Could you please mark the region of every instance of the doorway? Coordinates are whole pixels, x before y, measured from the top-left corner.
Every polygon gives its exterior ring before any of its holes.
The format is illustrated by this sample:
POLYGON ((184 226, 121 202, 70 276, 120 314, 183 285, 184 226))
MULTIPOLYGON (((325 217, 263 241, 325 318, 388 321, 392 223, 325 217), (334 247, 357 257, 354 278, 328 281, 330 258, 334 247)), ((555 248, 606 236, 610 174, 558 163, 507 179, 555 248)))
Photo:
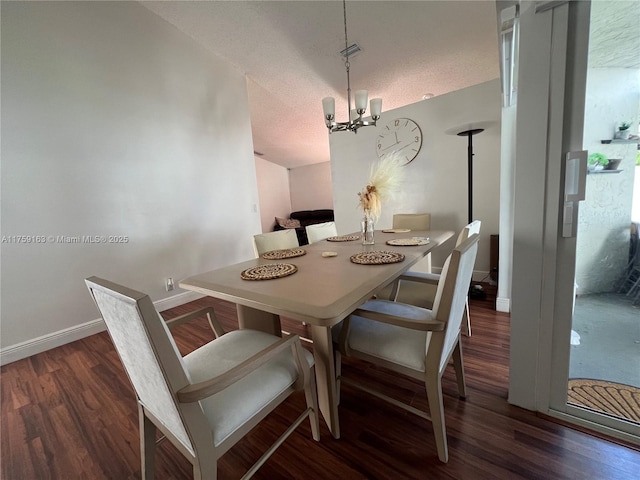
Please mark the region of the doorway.
MULTIPOLYGON (((542 412, 554 417, 636 443, 640 441, 640 428, 638 424, 569 402, 568 388, 571 371, 571 333, 576 293, 588 293, 589 284, 608 283, 610 293, 625 266, 624 255, 628 255, 631 201, 629 197, 625 226, 595 230, 594 238, 583 237, 590 232, 582 228, 580 213, 588 207, 578 200, 583 189, 572 190, 586 170, 587 154, 607 146, 601 141, 613 138, 615 125, 623 111, 610 110, 612 118, 605 121, 587 123, 585 106, 591 102, 586 90, 589 53, 589 26, 592 5, 619 2, 589 2, 542 1, 520 3, 520 43, 518 65, 518 92, 515 136, 513 265, 509 403, 542 412), (583 268, 578 250, 586 241, 592 261, 583 268), (587 130, 588 124, 599 130, 587 130)), ((634 173, 632 166, 623 165, 618 172, 584 175, 587 201, 597 198, 590 190, 609 195, 609 206, 604 199, 599 214, 599 226, 606 225, 611 215, 611 196, 623 191, 613 182, 630 180, 624 175, 634 173)), ((638 84, 634 83, 635 101, 624 104, 638 106, 638 84)))
POLYGON ((575 302, 572 324, 568 389, 569 404, 640 424, 640 306, 634 306, 634 290, 628 292, 630 286, 625 284, 626 277, 631 273, 637 244, 633 222, 634 186, 637 181, 635 164, 640 140, 636 134, 624 140, 615 138, 621 122, 631 122, 637 134, 640 97, 640 69, 636 52, 620 52, 616 42, 611 42, 611 37, 627 34, 632 42, 640 43, 640 34, 627 23, 629 16, 639 18, 640 5, 636 2, 591 2, 589 52, 587 65, 583 147, 592 156, 595 152, 606 164, 590 170, 586 180, 585 199, 580 205, 576 245, 575 302))

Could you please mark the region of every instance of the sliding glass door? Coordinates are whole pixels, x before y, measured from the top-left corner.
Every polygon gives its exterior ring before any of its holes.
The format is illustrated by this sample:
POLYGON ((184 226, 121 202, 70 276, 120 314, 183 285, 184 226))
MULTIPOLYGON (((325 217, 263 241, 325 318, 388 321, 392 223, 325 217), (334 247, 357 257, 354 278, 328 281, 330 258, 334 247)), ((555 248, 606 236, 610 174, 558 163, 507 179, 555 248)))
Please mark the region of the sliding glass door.
MULTIPOLYGON (((626 199, 627 182, 632 193, 634 158, 620 149, 628 144, 601 143, 613 137, 616 122, 629 115, 638 116, 638 85, 629 83, 630 72, 626 70, 627 83, 608 88, 635 92, 635 103, 624 101, 616 108, 611 100, 613 92, 596 99, 593 88, 602 86, 602 77, 613 78, 600 70, 592 72, 587 61, 591 59, 589 33, 592 2, 518 2, 520 27, 517 108, 515 135, 513 289, 510 402, 634 442, 640 441, 638 424, 621 417, 578 402, 577 397, 586 395, 584 390, 601 388, 586 382, 570 391, 580 379, 626 384, 635 382, 634 378, 615 377, 612 373, 622 371, 625 358, 617 359, 617 365, 605 363, 616 353, 624 353, 632 377, 634 365, 640 370, 637 354, 640 344, 623 352, 623 343, 612 336, 607 346, 610 355, 596 355, 585 350, 591 345, 604 346, 605 336, 620 322, 609 308, 595 314, 595 307, 585 302, 591 294, 614 294, 628 259, 631 218, 631 192, 626 199), (594 152, 623 157, 623 163, 616 170, 603 173, 588 172, 587 159, 594 152), (626 222, 622 209, 628 203, 626 222)), ((640 333, 629 323, 624 341, 640 339, 640 333)))

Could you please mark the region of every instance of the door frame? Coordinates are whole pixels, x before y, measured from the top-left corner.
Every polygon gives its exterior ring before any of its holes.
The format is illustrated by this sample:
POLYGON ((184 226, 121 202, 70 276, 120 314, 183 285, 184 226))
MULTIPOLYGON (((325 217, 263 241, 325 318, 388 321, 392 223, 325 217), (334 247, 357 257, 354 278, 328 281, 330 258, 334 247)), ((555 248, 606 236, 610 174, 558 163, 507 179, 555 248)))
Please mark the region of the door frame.
POLYGON ((517 107, 515 189, 511 343, 509 402, 533 410, 634 443, 638 442, 638 426, 567 404, 571 329, 574 293, 576 237, 562 238, 562 217, 564 177, 563 161, 567 152, 582 150, 583 138, 590 14, 590 2, 571 2, 563 1, 541 2, 522 1, 520 5, 519 93, 517 107))

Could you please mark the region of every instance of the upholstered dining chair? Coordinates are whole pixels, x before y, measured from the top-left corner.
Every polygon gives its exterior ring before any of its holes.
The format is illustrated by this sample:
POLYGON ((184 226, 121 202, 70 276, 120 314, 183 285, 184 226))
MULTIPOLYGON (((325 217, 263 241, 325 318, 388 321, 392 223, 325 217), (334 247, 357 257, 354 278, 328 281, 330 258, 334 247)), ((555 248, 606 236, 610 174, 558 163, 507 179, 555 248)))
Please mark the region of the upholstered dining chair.
MULTIPOLYGON (((404 213, 393 214, 392 227, 394 229, 425 230, 431 230, 430 221, 431 217, 430 213, 416 213, 414 214, 404 213)), ((408 271, 418 271, 428 273, 432 272, 432 260, 431 253, 429 253, 408 271)), ((392 284, 385 287, 375 293, 380 298, 394 298, 397 292, 399 280, 395 280, 392 284)))
POLYGON ((295 229, 287 229, 259 234, 253 236, 253 242, 255 255, 258 257, 264 253, 269 251, 293 248, 298 247, 299 243, 295 229))
POLYGON ((305 227, 309 244, 318 242, 325 239, 330 237, 337 236, 337 231, 336 227, 335 222, 331 221, 317 224, 312 224, 305 227))
POLYGON ((334 332, 339 341, 339 350, 336 356, 339 389, 342 382, 350 384, 432 422, 438 456, 442 462, 448 462, 448 453, 441 381, 444 370, 452 357, 457 380, 459 395, 465 398, 466 392, 460 335, 462 314, 477 252, 478 235, 476 233, 456 247, 445 262, 438 285, 433 310, 386 300, 369 300, 342 323, 342 327, 334 332), (341 375, 341 356, 358 358, 425 382, 430 415, 411 406, 407 405, 341 375))
MULTIPOLYGON (((392 228, 397 229, 424 230, 430 230, 430 223, 431 217, 430 213, 418 213, 414 214, 394 214, 392 221, 392 228)), ((427 272, 431 272, 431 255, 429 252, 420 263, 420 270, 427 272)))
MULTIPOLYGON (((400 277, 398 282, 394 284, 395 290, 391 292, 390 298, 396 301, 426 308, 432 308, 436 289, 440 276, 439 274, 408 271, 400 277)), ((472 235, 480 233, 481 225, 481 220, 475 220, 463 228, 460 232, 456 241, 456 245, 460 244, 472 235)), ((471 336, 471 326, 468 294, 467 296, 462 322, 465 326, 465 332, 467 336, 471 336)))
POLYGON ((307 407, 297 419, 250 469, 244 478, 249 478, 307 416, 310 420, 313 439, 319 440, 319 431, 313 355, 302 348, 298 336, 283 338, 252 330, 238 330, 225 333, 219 324, 212 309, 206 311, 216 334, 215 339, 182 357, 168 328, 185 322, 206 312, 198 311, 165 324, 147 295, 96 277, 84 280, 105 322, 110 336, 136 394, 138 404, 142 471, 142 479, 153 479, 155 445, 166 438, 193 464, 194 479, 217 479, 217 460, 265 417, 296 390, 304 389, 307 407), (156 442, 156 430, 165 436, 156 442))

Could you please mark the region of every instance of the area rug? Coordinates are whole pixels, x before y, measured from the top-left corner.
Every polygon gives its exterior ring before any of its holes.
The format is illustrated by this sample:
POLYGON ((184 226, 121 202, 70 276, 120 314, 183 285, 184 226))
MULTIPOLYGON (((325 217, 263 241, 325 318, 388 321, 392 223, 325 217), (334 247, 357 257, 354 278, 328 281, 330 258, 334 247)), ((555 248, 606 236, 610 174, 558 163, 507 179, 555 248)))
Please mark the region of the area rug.
POLYGON ((570 379, 568 386, 568 403, 588 408, 606 414, 638 423, 640 423, 640 388, 622 384, 592 379, 570 379))

